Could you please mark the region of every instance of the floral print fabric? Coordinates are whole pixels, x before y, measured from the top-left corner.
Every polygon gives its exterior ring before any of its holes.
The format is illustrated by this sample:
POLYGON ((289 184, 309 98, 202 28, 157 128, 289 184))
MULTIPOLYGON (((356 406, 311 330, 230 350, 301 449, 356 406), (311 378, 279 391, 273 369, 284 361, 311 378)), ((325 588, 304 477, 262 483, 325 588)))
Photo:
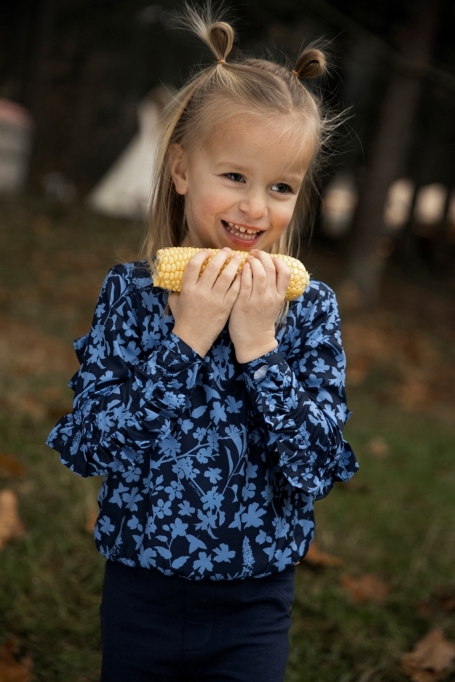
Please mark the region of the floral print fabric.
POLYGON ((286 321, 278 331, 279 348, 243 366, 238 363, 226 326, 204 359, 172 333, 174 320, 167 310, 167 292, 154 287, 145 261, 113 267, 103 284, 90 333, 74 343, 81 367, 69 384, 75 392, 73 412, 57 422, 46 443, 60 453, 62 463, 81 476, 105 475, 99 496, 100 513, 95 530, 96 545, 105 558, 195 580, 206 578, 217 580, 264 576, 280 571, 304 557, 314 533, 313 502, 327 495, 335 481, 349 480, 358 466, 349 444, 343 440, 342 429, 348 417, 344 390, 345 358, 341 343, 335 294, 321 282, 313 281, 305 293, 290 304, 286 321))

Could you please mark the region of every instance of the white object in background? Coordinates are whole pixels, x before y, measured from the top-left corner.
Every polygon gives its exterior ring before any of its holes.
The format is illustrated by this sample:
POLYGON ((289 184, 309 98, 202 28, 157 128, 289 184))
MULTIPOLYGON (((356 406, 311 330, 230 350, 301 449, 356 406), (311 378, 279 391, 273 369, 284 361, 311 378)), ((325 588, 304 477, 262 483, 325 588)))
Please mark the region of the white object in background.
POLYGON ((324 232, 332 237, 337 238, 344 236, 348 231, 351 225, 358 200, 358 191, 353 176, 347 173, 339 173, 327 186, 324 193, 322 209, 323 227, 324 232))
POLYGON ((418 223, 426 225, 433 225, 441 222, 444 216, 445 205, 447 198, 447 187, 440 183, 434 183, 429 185, 424 186, 419 189, 416 199, 415 212, 415 217, 418 223))
POLYGON ((392 183, 389 188, 384 209, 384 221, 387 227, 394 230, 398 230, 404 226, 409 220, 411 208, 415 187, 413 181, 407 178, 401 178, 392 183))
POLYGON ((159 129, 159 118, 162 104, 166 97, 166 89, 158 87, 138 105, 139 131, 110 169, 90 193, 87 198, 89 205, 97 211, 119 217, 134 218, 143 218, 149 208, 153 176, 153 163, 157 145, 159 129))
POLYGON ((0 98, 0 192, 15 192, 23 189, 27 176, 33 129, 33 121, 28 111, 21 106, 8 100, 0 98))

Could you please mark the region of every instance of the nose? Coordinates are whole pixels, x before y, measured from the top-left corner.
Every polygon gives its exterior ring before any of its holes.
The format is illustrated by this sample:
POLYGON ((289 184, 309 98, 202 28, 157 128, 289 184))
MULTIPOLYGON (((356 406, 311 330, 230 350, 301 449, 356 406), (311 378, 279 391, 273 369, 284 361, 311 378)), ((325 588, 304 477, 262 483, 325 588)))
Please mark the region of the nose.
POLYGON ((257 220, 263 217, 267 214, 267 202, 265 193, 260 189, 251 188, 242 198, 242 200, 239 205, 240 210, 251 218, 257 220))

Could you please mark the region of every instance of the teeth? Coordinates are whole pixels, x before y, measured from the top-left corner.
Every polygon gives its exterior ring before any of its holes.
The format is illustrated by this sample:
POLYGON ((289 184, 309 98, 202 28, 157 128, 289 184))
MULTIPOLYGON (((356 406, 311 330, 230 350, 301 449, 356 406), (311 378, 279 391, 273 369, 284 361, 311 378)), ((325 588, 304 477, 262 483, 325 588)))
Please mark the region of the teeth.
POLYGON ((227 224, 231 229, 241 233, 244 234, 253 235, 257 235, 259 231, 257 230, 253 230, 238 226, 236 224, 229 222, 227 222, 227 224))

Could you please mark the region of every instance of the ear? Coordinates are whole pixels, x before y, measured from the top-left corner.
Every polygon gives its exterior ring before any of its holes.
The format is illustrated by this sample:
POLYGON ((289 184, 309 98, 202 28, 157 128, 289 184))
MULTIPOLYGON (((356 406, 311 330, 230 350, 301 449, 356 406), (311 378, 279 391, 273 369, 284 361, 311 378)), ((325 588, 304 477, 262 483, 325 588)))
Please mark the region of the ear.
POLYGON ((175 143, 170 145, 168 150, 169 168, 174 184, 177 193, 183 195, 187 194, 188 187, 186 153, 181 145, 175 143))

